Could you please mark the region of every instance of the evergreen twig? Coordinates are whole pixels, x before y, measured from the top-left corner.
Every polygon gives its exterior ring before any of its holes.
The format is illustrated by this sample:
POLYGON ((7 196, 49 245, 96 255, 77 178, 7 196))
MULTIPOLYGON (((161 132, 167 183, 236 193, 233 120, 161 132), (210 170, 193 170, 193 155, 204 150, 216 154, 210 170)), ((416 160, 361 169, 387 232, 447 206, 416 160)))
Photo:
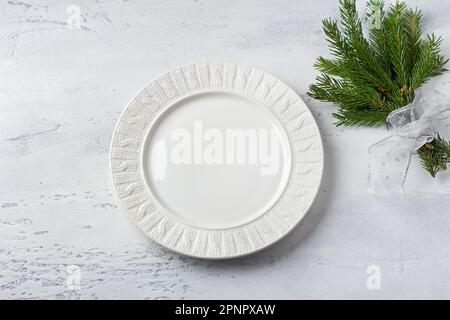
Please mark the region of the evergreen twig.
MULTIPOLYGON (((378 19, 378 25, 369 29, 368 37, 364 36, 361 20, 357 12, 355 0, 339 0, 340 14, 339 22, 328 19, 322 21, 324 31, 333 59, 318 57, 314 66, 321 74, 317 76, 315 84, 310 85, 308 95, 316 99, 336 104, 339 108, 333 115, 336 119, 336 126, 346 126, 361 125, 372 126, 384 124, 389 113, 412 102, 415 90, 432 77, 446 71, 444 67, 448 60, 441 53, 440 48, 442 39, 432 34, 422 37, 422 13, 419 9, 412 10, 402 1, 398 1, 385 10, 383 0, 367 0, 368 19, 378 19)), ((450 145, 443 139, 439 137, 419 150, 420 160, 424 168, 433 176, 439 171, 445 169, 448 162, 442 162, 445 154, 448 160, 450 145)))
POLYGON ((450 142, 442 138, 438 135, 432 142, 428 143, 421 147, 418 151, 419 158, 422 165, 430 174, 433 177, 435 177, 438 171, 444 171, 450 163, 450 142))

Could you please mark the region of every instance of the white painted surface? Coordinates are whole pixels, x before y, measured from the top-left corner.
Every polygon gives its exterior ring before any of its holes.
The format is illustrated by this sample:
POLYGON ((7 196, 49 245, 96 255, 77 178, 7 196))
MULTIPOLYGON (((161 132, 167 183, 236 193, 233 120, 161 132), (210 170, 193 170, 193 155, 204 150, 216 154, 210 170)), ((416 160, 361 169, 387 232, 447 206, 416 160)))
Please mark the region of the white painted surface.
MULTIPOLYGON (((1 2, 0 12, 0 298, 68 298, 238 298, 450 298, 450 174, 443 174, 433 181, 414 161, 407 182, 407 196, 378 198, 366 194, 367 147, 387 134, 383 128, 336 128, 330 115, 334 108, 307 98, 305 91, 314 78, 312 63, 316 56, 328 53, 319 22, 324 17, 337 15, 336 1, 115 1, 10 1, 1 2), (293 87, 310 106, 322 131, 326 157, 324 178, 318 199, 302 223, 285 239, 267 250, 244 259, 211 262, 181 257, 164 250, 145 239, 126 218, 113 194, 108 167, 108 153, 111 134, 120 113, 134 94, 150 80, 173 67, 214 58, 252 65, 272 73, 293 87), (71 290, 66 286, 68 265, 79 265, 81 273, 80 290, 71 290), (371 265, 380 266, 381 290, 368 290, 367 282, 371 265), (73 14, 78 7, 81 13, 81 29, 77 29, 73 14)), ((407 2, 419 6, 424 12, 426 31, 436 31, 445 37, 444 52, 450 57, 450 3, 435 0, 416 1, 407 2)), ((447 96, 450 82, 437 78, 432 85, 447 96)))

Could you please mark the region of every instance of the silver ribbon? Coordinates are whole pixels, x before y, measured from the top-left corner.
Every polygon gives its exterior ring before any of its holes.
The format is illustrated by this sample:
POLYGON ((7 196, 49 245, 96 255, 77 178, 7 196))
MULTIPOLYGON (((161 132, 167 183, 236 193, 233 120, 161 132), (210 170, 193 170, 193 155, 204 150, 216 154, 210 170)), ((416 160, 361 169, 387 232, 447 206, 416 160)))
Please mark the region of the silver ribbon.
POLYGON ((403 193, 405 180, 407 175, 412 155, 423 145, 433 140, 442 121, 450 117, 450 101, 447 101, 446 97, 435 90, 431 90, 423 91, 417 90, 414 99, 412 103, 390 113, 386 119, 387 125, 390 135, 384 139, 374 144, 369 147, 369 169, 368 192, 376 194, 388 194, 403 193))

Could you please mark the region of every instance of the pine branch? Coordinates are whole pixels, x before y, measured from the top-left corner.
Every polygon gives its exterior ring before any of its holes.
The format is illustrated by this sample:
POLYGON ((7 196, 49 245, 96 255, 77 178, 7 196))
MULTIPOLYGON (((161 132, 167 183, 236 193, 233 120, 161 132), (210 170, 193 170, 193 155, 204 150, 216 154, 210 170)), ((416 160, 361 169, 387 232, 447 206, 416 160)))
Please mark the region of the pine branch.
POLYGON ((447 70, 443 66, 449 61, 444 56, 440 54, 440 47, 442 40, 440 37, 436 37, 433 33, 424 40, 416 63, 412 71, 411 80, 411 88, 414 90, 421 86, 428 80, 432 77, 442 73, 447 70))
POLYGON ((310 86, 308 94, 317 100, 332 102, 338 106, 338 111, 334 114, 337 120, 336 125, 381 125, 380 117, 411 102, 414 97, 414 91, 432 77, 445 71, 444 66, 447 61, 440 53, 441 39, 431 34, 422 40, 422 15, 420 10, 409 10, 404 2, 397 2, 389 8, 388 12, 384 12, 384 2, 380 0, 368 0, 367 5, 371 19, 378 18, 379 28, 370 28, 368 40, 363 36, 362 23, 356 8, 355 0, 340 0, 340 23, 331 19, 323 19, 323 28, 333 59, 319 57, 313 66, 322 74, 316 78, 316 83, 310 86), (376 116, 371 116, 371 112, 376 112, 376 116))
POLYGON ((420 53, 421 46, 422 28, 422 13, 417 9, 415 10, 408 10, 405 15, 405 22, 406 24, 405 29, 408 45, 408 51, 409 69, 408 71, 411 76, 414 66, 420 53))
POLYGON ((340 109, 340 110, 332 115, 337 119, 336 126, 351 126, 355 125, 362 126, 370 126, 379 125, 385 122, 386 117, 388 114, 388 112, 378 111, 368 111, 364 110, 360 111, 353 111, 340 109))
POLYGON ((388 47, 386 42, 387 36, 386 27, 382 25, 385 24, 385 18, 384 1, 380 0, 369 0, 367 3, 367 10, 369 25, 369 38, 370 46, 372 47, 381 66, 388 74, 391 79, 390 68, 390 63, 388 53, 388 47))
MULTIPOLYGON (((441 53, 441 38, 431 34, 424 37, 422 29, 422 13, 418 9, 410 10, 404 1, 398 1, 385 12, 383 0, 367 0, 368 20, 374 24, 369 30, 368 38, 364 37, 362 23, 356 8, 355 0, 339 0, 340 22, 327 19, 322 21, 324 32, 333 58, 319 57, 313 66, 320 72, 315 84, 310 85, 308 95, 319 100, 333 103, 339 108, 333 115, 336 119, 336 126, 352 126, 357 125, 374 126, 384 124, 389 113, 412 102, 415 90, 434 76, 446 71, 444 65, 449 61, 441 53)), ((438 171, 445 170, 448 164, 450 146, 449 142, 439 137, 421 148, 418 152, 422 166, 434 177, 438 171)))
POLYGON ((450 142, 442 138, 438 135, 432 142, 426 144, 419 149, 418 153, 421 165, 427 170, 432 177, 435 177, 438 172, 446 170, 448 165, 450 164, 450 142))
POLYGON ((393 68, 394 74, 394 78, 401 90, 407 87, 408 81, 407 82, 408 76, 408 44, 404 29, 405 16, 406 8, 406 4, 402 2, 398 2, 391 6, 390 12, 386 15, 386 24, 388 52, 393 68))

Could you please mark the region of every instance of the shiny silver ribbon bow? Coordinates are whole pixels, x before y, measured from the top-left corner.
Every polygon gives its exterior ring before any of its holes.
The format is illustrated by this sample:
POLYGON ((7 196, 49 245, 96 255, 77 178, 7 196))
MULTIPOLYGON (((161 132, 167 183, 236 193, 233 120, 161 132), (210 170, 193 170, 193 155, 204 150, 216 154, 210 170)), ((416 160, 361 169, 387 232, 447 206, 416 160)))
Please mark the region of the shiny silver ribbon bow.
POLYGON ((404 185, 410 163, 411 157, 421 146, 433 140, 437 133, 439 126, 443 119, 450 118, 450 102, 447 102, 444 96, 437 91, 429 90, 425 93, 417 89, 414 99, 412 103, 401 108, 393 111, 389 114, 386 120, 390 135, 384 139, 374 144, 369 147, 369 169, 368 192, 376 194, 392 194, 404 192, 404 185))

